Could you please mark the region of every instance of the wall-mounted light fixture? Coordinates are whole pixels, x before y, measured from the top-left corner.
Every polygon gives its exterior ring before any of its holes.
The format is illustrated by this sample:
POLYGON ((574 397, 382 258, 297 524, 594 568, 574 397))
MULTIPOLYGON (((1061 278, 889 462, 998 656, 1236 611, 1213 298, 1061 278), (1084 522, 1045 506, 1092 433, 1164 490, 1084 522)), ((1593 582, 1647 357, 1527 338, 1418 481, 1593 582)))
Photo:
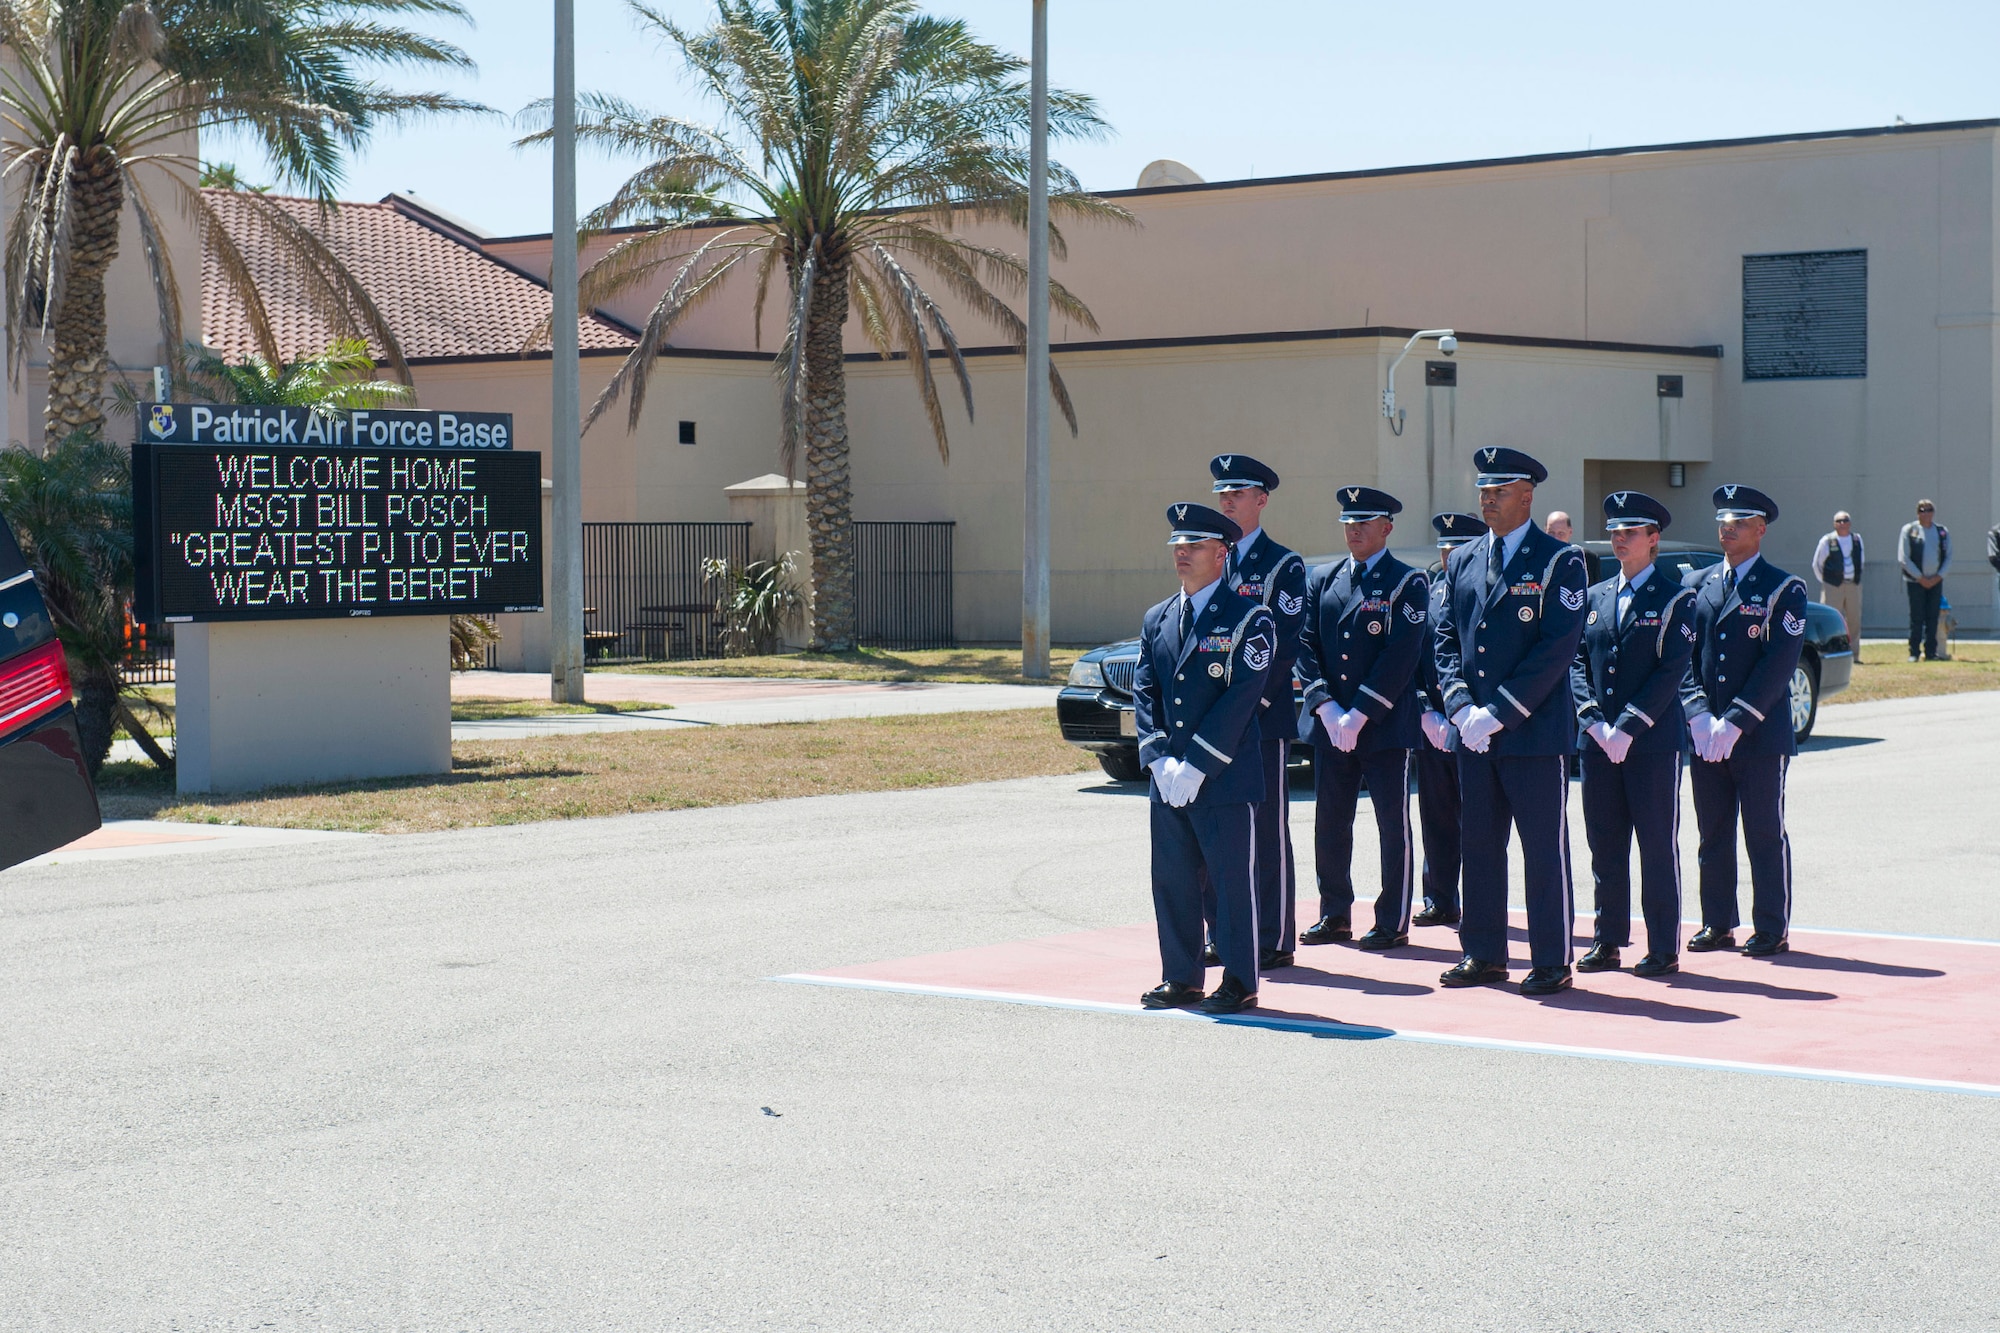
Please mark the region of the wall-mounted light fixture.
POLYGON ((1396 370, 1418 342, 1425 339, 1437 339, 1439 352, 1448 357, 1454 355, 1458 344, 1454 329, 1420 330, 1412 335, 1388 369, 1382 401, 1383 416, 1390 422, 1393 435, 1402 435, 1405 413, 1397 407, 1394 383, 1396 370))
POLYGON ((1668 483, 1671 488, 1683 488, 1686 483, 1686 475, 1685 464, 1680 462, 1673 462, 1668 465, 1668 483))

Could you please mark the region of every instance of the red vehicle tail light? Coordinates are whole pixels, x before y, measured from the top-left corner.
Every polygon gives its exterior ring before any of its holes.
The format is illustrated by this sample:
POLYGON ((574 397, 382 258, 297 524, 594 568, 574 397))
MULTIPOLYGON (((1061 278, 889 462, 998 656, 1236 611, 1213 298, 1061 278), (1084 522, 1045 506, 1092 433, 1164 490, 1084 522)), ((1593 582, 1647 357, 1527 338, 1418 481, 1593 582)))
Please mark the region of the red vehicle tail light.
POLYGON ((0 664, 0 733, 10 731, 70 701, 71 685, 60 643, 53 641, 0 664))

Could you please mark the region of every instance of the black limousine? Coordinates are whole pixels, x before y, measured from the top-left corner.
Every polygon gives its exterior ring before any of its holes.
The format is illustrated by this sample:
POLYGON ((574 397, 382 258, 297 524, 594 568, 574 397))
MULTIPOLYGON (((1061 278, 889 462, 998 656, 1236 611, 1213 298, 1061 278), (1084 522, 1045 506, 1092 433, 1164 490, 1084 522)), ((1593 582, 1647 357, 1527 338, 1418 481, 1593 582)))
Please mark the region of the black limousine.
MULTIPOLYGON (((1138 639, 1132 638, 1094 649, 1077 659, 1057 700, 1058 722, 1065 740, 1095 755, 1104 772, 1115 780, 1137 782, 1145 777, 1138 761, 1131 688, 1138 658, 1138 639)), ((1842 617, 1831 608, 1812 601, 1808 604, 1806 641, 1792 683, 1790 702, 1793 729, 1800 742, 1811 736, 1820 700, 1847 689, 1853 656, 1842 617)), ((1657 560, 1662 570, 1678 577, 1721 560, 1720 550, 1694 543, 1664 540, 1657 560)), ((1582 542, 1592 584, 1611 576, 1618 568, 1608 540, 1582 542)), ((1309 759, 1309 746, 1296 745, 1294 759, 1309 759)))

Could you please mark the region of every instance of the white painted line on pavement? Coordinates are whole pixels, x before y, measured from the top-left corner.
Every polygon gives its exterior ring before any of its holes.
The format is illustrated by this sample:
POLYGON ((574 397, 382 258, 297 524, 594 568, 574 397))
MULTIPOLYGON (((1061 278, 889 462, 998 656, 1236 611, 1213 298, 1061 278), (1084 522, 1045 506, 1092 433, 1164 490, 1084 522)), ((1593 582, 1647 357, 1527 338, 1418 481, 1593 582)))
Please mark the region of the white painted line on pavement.
POLYGON ((1326 1033, 1348 1039, 1387 1040, 1567 1056, 1608 1061, 1767 1075, 1811 1081, 1838 1082, 2000 1099, 2000 1085, 1985 1084, 1649 1053, 1357 1025, 1328 1020, 1257 1015, 1212 1016, 1181 1009, 1148 1010, 1138 1006, 1018 993, 808 974, 785 974, 768 979, 787 983, 990 1001, 1030 1006, 1326 1033))

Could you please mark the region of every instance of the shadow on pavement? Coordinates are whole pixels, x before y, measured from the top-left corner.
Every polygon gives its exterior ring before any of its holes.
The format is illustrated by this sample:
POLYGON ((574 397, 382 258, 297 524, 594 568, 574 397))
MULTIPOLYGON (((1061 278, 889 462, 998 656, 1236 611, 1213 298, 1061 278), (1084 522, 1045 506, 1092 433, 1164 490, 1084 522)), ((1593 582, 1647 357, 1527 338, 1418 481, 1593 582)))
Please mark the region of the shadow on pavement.
POLYGON ((1768 960, 1772 966, 1856 973, 1889 977, 1932 978, 1946 976, 1945 972, 1939 969, 1880 963, 1869 960, 1815 954, 1797 950, 1793 950, 1768 960))
POLYGON ((1825 750, 1833 750, 1880 743, 1883 739, 1879 737, 1862 737, 1815 735, 1802 744, 1799 748, 1801 752, 1815 752, 1825 750))
POLYGON ((1692 1023, 1717 1023, 1735 1020, 1740 1016, 1729 1012, 1632 997, 1616 996, 1584 990, 1571 989, 1539 1001, 1552 1008, 1641 1018, 1659 1022, 1692 1023))
POLYGON ((1432 993, 1433 987, 1416 983, 1394 982, 1323 971, 1314 967, 1295 965, 1272 975, 1286 984, 1307 985, 1324 988, 1351 990, 1364 994, 1408 997, 1432 993))
POLYGON ((1684 970, 1661 979, 1662 984, 1670 988, 1726 994, 1748 995, 1777 1000, 1826 1001, 1839 998, 1836 993, 1817 990, 1808 990, 1689 972, 1684 970))

